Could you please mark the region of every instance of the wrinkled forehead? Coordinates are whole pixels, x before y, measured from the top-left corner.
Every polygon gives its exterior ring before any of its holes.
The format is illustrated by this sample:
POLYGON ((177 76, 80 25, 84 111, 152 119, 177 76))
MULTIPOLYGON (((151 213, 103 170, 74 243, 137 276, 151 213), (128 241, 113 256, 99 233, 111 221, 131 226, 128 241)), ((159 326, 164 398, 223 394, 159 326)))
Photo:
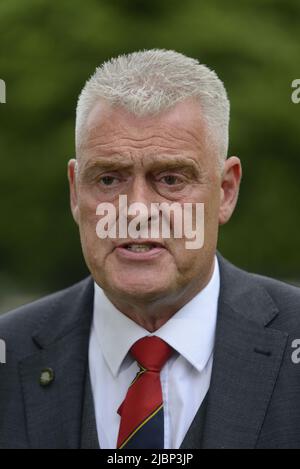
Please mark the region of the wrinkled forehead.
POLYGON ((194 100, 188 99, 177 104, 170 109, 155 115, 137 116, 120 106, 112 106, 102 100, 97 101, 91 110, 86 121, 80 146, 78 153, 85 158, 99 156, 103 153, 120 153, 128 151, 137 152, 154 152, 159 150, 172 152, 189 151, 199 152, 204 150, 206 143, 207 130, 205 121, 202 116, 200 104, 194 100))

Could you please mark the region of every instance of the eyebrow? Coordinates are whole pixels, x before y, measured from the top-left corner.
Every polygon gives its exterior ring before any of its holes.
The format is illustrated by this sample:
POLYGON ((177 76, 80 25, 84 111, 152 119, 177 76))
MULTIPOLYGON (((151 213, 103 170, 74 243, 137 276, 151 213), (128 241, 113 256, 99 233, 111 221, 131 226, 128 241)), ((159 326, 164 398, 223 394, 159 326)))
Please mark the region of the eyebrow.
POLYGON ((150 165, 152 170, 163 169, 184 169, 198 173, 200 169, 198 164, 195 161, 195 160, 189 157, 175 157, 171 158, 153 160, 150 165))
POLYGON ((127 162, 120 158, 101 158, 101 159, 89 163, 83 168, 83 172, 88 172, 99 169, 107 169, 111 170, 124 169, 132 167, 132 163, 127 162))
MULTIPOLYGON (((145 166, 152 170, 167 169, 185 169, 194 172, 198 173, 200 169, 198 164, 190 157, 173 156, 171 157, 159 157, 161 158, 150 157, 145 166)), ((111 171, 118 170, 128 170, 134 168, 134 163, 124 160, 124 156, 123 158, 118 155, 110 158, 103 157, 89 163, 83 168, 83 172, 85 175, 93 173, 96 170, 102 169, 111 171)))

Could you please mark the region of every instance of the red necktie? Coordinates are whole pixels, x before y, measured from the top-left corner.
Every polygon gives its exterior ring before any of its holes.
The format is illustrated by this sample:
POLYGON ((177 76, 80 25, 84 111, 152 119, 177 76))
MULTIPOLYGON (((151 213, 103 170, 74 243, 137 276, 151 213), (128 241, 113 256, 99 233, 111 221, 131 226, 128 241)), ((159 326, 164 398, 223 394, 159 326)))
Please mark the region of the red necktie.
POLYGON ((154 336, 150 336, 138 340, 131 348, 131 353, 138 363, 140 370, 130 386, 125 399, 119 408, 118 413, 121 417, 117 446, 118 449, 143 449, 147 448, 156 449, 164 448, 163 404, 162 390, 160 379, 160 372, 162 368, 171 355, 173 350, 168 344, 158 337, 154 336))

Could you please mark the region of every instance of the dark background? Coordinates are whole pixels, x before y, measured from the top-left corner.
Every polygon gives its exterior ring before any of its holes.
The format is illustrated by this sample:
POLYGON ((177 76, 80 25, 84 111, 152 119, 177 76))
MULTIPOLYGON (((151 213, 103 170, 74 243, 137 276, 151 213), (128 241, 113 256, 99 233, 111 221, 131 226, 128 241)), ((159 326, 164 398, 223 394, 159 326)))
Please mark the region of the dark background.
POLYGON ((300 172, 300 106, 291 102, 291 82, 300 76, 299 60, 300 54, 300 0, 247 0, 243 1, 151 0, 61 0, 57 2, 42 0, 0 0, 0 78, 5 80, 7 88, 7 104, 0 104, 0 186, 1 190, 0 263, 0 312, 30 299, 69 285, 88 274, 82 258, 77 229, 70 215, 66 174, 66 161, 74 155, 74 122, 77 97, 85 81, 104 60, 119 54, 146 48, 160 48, 173 49, 198 59, 215 70, 225 83, 231 102, 231 135, 230 154, 241 157, 244 173, 238 207, 230 223, 221 228, 219 248, 223 255, 243 268, 294 282, 300 281, 300 252, 299 248, 300 206, 299 176, 300 172))

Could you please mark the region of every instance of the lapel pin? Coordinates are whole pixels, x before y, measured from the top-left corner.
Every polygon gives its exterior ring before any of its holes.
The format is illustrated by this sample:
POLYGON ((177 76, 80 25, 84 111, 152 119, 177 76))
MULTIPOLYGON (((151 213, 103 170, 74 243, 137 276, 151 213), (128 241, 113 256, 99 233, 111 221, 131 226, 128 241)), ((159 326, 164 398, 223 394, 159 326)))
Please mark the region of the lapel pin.
POLYGON ((46 387, 50 385, 54 380, 55 379, 55 375, 53 369, 49 368, 45 368, 47 369, 42 370, 40 377, 40 384, 42 387, 46 387))

